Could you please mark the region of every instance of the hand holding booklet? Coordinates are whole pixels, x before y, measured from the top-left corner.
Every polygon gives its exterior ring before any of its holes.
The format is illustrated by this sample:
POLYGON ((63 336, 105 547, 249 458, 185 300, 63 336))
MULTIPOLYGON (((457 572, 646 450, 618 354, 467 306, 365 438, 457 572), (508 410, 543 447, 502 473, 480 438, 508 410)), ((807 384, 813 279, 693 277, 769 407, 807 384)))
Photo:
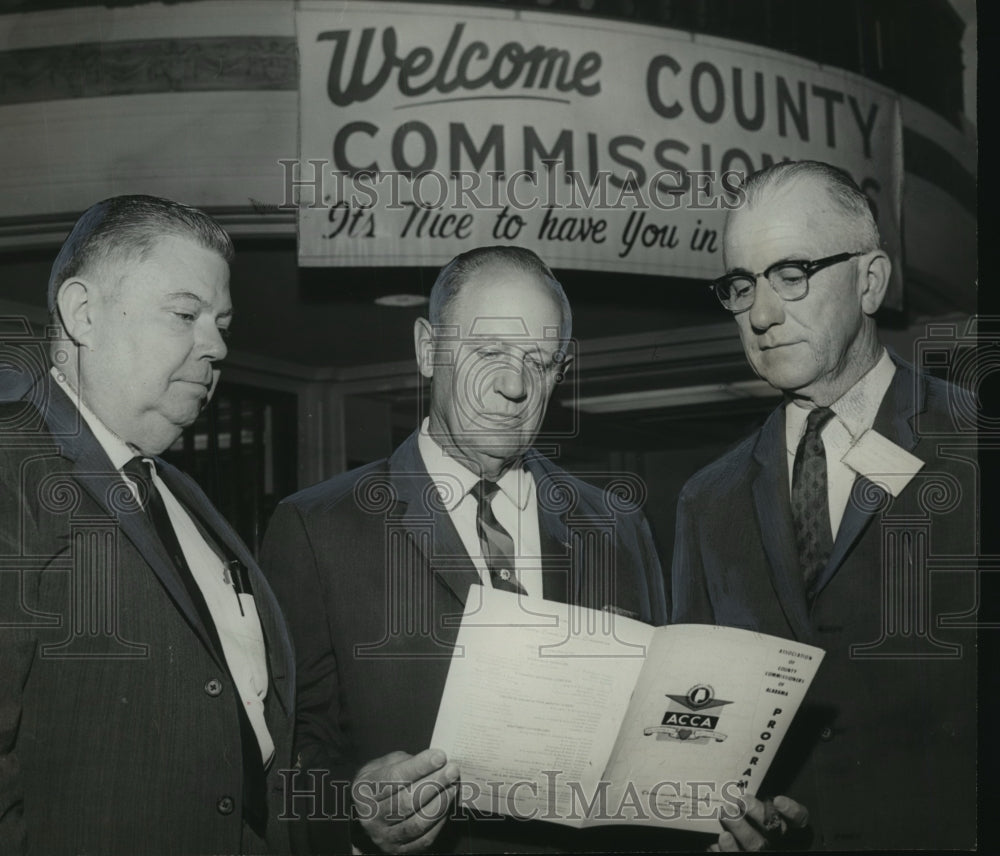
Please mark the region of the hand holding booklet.
POLYGON ((756 793, 822 659, 822 649, 739 629, 701 625, 676 625, 656 628, 613 613, 520 596, 484 587, 471 588, 431 742, 460 766, 464 803, 481 811, 550 821, 580 828, 611 823, 646 824, 717 833, 719 817, 735 817, 740 795, 756 793))

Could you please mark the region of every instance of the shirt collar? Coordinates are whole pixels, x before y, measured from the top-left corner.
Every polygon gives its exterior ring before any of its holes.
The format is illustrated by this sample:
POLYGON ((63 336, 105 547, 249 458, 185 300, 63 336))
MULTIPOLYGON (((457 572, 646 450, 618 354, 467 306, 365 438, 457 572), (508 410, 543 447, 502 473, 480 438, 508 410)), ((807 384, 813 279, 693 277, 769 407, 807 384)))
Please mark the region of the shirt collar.
MULTIPOLYGON (((480 476, 446 453, 429 432, 429 418, 424 417, 418 437, 418 448, 426 468, 437 490, 442 503, 450 513, 479 481, 480 476)), ((512 503, 522 511, 527 507, 533 487, 533 479, 528 471, 519 465, 509 468, 497 481, 498 487, 512 503)))
POLYGON ((84 402, 81 397, 69 384, 64 375, 52 367, 50 373, 56 382, 60 386, 77 408, 97 441, 117 469, 121 470, 125 464, 139 453, 131 448, 125 441, 109 429, 100 419, 84 402))
MULTIPOLYGON (((853 439, 857 439, 872 426, 882 401, 894 376, 896 369, 887 351, 883 348, 880 358, 873 367, 836 401, 829 405, 836 417, 853 439)), ((785 408, 787 448, 794 451, 805 429, 805 423, 811 408, 789 401, 785 408)))

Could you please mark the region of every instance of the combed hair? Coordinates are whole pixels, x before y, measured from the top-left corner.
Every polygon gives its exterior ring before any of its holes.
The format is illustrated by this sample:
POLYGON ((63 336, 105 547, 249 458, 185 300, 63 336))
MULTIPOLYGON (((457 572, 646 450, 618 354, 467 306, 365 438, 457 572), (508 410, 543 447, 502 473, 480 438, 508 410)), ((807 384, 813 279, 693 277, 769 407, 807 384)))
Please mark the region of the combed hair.
POLYGON ((572 314, 569 302, 563 288, 549 267, 533 251, 520 247, 499 245, 476 248, 458 255, 441 269, 430 292, 429 320, 433 326, 447 324, 448 309, 457 297, 463 286, 483 271, 496 269, 511 270, 536 277, 547 287, 561 309, 560 340, 569 340, 572 328, 572 314))
POLYGON ((228 234, 212 217, 197 209, 167 199, 145 195, 124 195, 105 199, 91 206, 78 220, 63 244, 52 266, 48 286, 48 309, 55 316, 58 290, 67 279, 109 262, 122 262, 145 259, 161 237, 168 236, 190 238, 206 249, 217 253, 230 264, 234 255, 232 240, 228 234))
POLYGON ((785 185, 799 178, 814 178, 823 184, 836 208, 851 222, 860 244, 855 250, 865 252, 881 248, 881 238, 869 199, 850 175, 846 171, 825 162, 806 160, 777 163, 751 175, 743 185, 748 207, 754 207, 768 191, 785 185))

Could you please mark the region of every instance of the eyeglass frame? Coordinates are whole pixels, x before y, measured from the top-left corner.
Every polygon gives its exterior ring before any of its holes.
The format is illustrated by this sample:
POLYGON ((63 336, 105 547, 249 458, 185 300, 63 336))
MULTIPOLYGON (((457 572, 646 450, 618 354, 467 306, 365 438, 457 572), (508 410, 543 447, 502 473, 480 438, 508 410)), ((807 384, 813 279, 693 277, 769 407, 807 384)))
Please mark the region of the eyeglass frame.
POLYGON ((770 286, 783 301, 792 302, 805 298, 808 294, 810 278, 816 273, 831 266, 866 254, 867 250, 857 252, 843 252, 815 260, 782 260, 774 263, 760 273, 729 273, 712 281, 708 287, 726 310, 734 314, 739 314, 752 308, 756 293, 757 282, 762 277, 766 278, 770 286), (771 272, 784 267, 797 267, 803 272, 805 284, 802 294, 794 297, 786 297, 770 279, 771 272), (734 309, 728 306, 718 291, 719 287, 741 280, 752 280, 751 299, 747 306, 740 309, 734 309))

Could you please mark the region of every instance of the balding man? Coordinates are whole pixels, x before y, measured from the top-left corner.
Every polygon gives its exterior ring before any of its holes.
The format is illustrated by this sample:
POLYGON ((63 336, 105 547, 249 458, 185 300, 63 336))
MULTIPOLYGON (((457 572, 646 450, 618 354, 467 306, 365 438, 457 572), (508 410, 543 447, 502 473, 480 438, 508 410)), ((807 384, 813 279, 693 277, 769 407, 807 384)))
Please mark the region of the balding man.
POLYGON ((752 176, 745 185, 746 205, 730 213, 723 238, 727 273, 712 285, 721 304, 732 313, 753 371, 785 394, 785 401, 750 438, 690 479, 680 497, 671 579, 673 621, 732 625, 823 646, 827 655, 767 783, 809 804, 818 846, 836 849, 967 848, 976 842, 976 639, 967 622, 977 602, 973 573, 929 571, 930 557, 953 557, 957 568, 975 554, 976 460, 974 437, 962 436, 952 419, 955 403, 968 400, 963 391, 919 372, 881 346, 873 316, 883 300, 892 270, 866 198, 847 173, 820 162, 782 163, 752 176))
MULTIPOLYGON (((648 525, 636 504, 575 478, 534 449, 552 393, 568 367, 572 316, 566 295, 550 269, 534 253, 514 246, 479 247, 457 256, 441 270, 431 291, 429 318, 416 320, 414 336, 418 370, 431 384, 429 413, 422 426, 388 457, 288 497, 276 510, 262 547, 262 562, 288 617, 299 660, 299 704, 296 745, 300 764, 340 790, 321 804, 310 799, 308 782, 297 782, 288 796, 299 814, 314 813, 310 828, 316 853, 356 849, 366 852, 568 852, 706 847, 706 836, 682 837, 666 829, 609 827, 581 831, 552 823, 480 814, 455 801, 461 770, 430 743, 464 605, 480 585, 520 593, 527 610, 539 598, 623 614, 656 625, 667 620, 661 571, 648 525), (331 822, 324 817, 347 818, 351 791, 356 798, 353 824, 331 822)), ((740 847, 760 847, 763 806, 750 800, 750 817, 727 822, 740 847)), ((805 821, 803 808, 790 801, 781 804, 791 825, 805 821)), ((539 769, 548 769, 559 760, 539 757, 539 769)))
POLYGON ((247 548, 193 481, 158 457, 192 424, 215 390, 232 314, 228 278, 233 243, 217 223, 198 210, 152 196, 118 196, 96 204, 79 219, 53 265, 47 300, 58 335, 51 345, 51 366, 18 401, 0 404, 0 852, 7 854, 164 854, 288 852, 287 826, 280 823, 279 769, 290 767, 294 695, 294 659, 282 616, 247 548))

